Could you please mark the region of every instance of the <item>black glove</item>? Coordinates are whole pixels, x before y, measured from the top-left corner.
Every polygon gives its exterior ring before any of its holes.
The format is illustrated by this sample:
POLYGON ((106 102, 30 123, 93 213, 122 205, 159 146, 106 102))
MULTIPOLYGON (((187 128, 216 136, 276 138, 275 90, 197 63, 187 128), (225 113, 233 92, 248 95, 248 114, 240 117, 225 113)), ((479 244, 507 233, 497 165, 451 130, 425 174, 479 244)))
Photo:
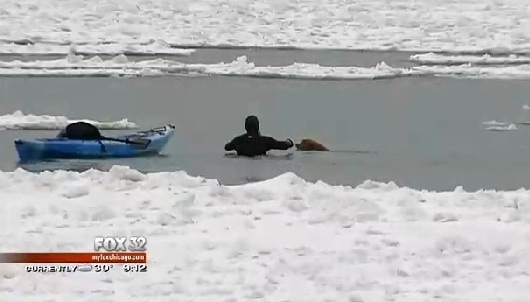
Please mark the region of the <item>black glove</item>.
POLYGON ((285 140, 288 142, 290 146, 288 147, 290 148, 294 146, 294 142, 290 139, 285 140))

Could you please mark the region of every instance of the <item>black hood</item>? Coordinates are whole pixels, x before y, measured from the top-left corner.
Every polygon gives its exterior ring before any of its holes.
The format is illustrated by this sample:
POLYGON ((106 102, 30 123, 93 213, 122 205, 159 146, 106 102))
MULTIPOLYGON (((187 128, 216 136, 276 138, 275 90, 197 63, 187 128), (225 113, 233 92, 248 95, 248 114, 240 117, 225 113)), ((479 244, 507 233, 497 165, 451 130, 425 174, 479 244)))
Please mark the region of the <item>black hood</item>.
POLYGON ((248 116, 245 120, 245 130, 250 134, 258 134, 258 136, 260 132, 259 129, 259 121, 257 117, 252 115, 253 116, 248 116))

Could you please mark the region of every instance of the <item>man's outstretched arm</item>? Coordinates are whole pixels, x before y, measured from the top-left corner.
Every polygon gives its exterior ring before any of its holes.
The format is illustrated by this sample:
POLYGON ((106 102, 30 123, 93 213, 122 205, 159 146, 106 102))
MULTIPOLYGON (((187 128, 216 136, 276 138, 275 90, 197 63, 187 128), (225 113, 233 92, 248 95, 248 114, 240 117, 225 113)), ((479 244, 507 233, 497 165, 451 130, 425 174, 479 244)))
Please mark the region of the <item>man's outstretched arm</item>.
POLYGON ((224 148, 226 152, 227 151, 234 151, 235 149, 235 139, 233 139, 233 140, 226 144, 224 148))
POLYGON ((267 141, 268 149, 271 150, 286 150, 294 146, 294 144, 292 140, 290 139, 288 139, 284 141, 280 141, 275 139, 271 137, 267 137, 268 143, 267 141))

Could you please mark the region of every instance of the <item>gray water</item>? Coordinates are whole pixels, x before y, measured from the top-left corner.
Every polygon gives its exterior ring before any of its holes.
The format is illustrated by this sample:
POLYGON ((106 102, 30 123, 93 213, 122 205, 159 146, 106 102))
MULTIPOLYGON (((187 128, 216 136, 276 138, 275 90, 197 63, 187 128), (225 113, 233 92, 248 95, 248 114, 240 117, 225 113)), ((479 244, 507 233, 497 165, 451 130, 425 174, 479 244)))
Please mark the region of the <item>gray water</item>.
MULTIPOLYGON (((25 113, 59 115, 105 121, 127 118, 145 129, 173 122, 179 129, 161 157, 95 161, 69 161, 22 166, 33 171, 62 168, 81 170, 91 167, 107 169, 114 164, 128 165, 145 172, 184 170, 189 174, 218 179, 226 185, 268 179, 290 170, 308 181, 322 180, 331 184, 356 185, 366 180, 389 181, 419 189, 450 190, 462 185, 467 190, 486 189, 514 189, 530 186, 530 127, 519 126, 519 131, 499 132, 485 131, 481 122, 494 119, 514 123, 522 113, 521 106, 529 101, 528 81, 481 80, 438 78, 408 78, 372 81, 312 81, 223 77, 117 78, 0 78, 0 109, 3 114, 19 110, 25 113), (262 133, 281 139, 290 138, 296 141, 306 137, 316 139, 336 152, 296 153, 290 158, 281 157, 286 152, 274 152, 272 157, 257 160, 225 157, 223 145, 234 136, 243 133, 243 121, 247 114, 256 114, 261 118, 262 133)), ((14 138, 55 136, 55 131, 0 131, 0 169, 14 170, 18 165, 13 142, 14 138)), ((383 56, 395 66, 409 55, 373 54, 349 54, 353 59, 366 64, 341 64, 373 66, 383 56)), ((290 51, 279 64, 287 64, 291 61, 326 61, 324 54, 298 53, 290 51)), ((326 59, 329 64, 346 63, 346 55, 326 59)), ((229 61, 240 53, 218 52, 223 60, 229 61)), ((202 61, 218 62, 219 58, 202 54, 202 61)), ((261 59, 264 65, 276 60, 264 54, 261 59)), ((109 135, 123 132, 104 131, 109 135)))

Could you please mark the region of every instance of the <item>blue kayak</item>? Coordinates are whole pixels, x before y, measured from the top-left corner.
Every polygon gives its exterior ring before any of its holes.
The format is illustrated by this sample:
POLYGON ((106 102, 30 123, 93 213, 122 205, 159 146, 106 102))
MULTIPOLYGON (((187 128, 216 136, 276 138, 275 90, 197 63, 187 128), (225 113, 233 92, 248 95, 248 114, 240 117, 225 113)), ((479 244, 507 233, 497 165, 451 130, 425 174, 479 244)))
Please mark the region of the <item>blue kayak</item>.
POLYGON ((45 159, 78 159, 101 158, 125 158, 152 155, 160 153, 174 133, 175 126, 170 124, 165 126, 145 131, 141 131, 126 135, 114 137, 105 137, 99 140, 78 140, 63 138, 21 139, 15 140, 15 146, 21 162, 22 161, 45 159))

